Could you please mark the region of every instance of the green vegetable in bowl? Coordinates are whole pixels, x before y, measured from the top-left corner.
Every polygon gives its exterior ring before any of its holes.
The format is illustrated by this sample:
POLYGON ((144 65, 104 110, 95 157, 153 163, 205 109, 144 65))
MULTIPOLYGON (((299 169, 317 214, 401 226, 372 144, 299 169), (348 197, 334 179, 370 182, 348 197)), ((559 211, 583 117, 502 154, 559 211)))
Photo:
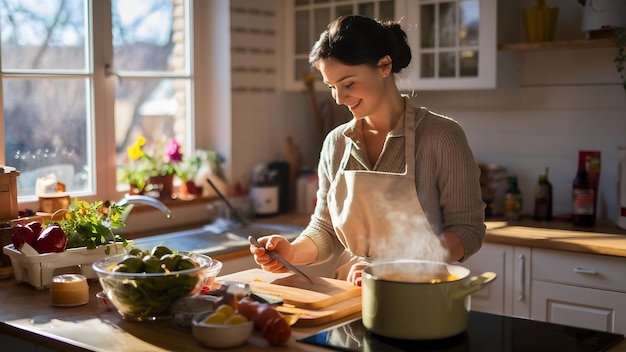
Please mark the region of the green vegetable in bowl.
POLYGON ((168 315, 173 302, 183 296, 196 292, 202 287, 206 275, 204 270, 192 270, 200 267, 201 263, 195 261, 192 255, 177 253, 164 246, 160 246, 159 250, 147 252, 143 250, 130 249, 124 259, 109 267, 110 274, 100 276, 100 282, 116 307, 125 318, 136 320, 155 320, 155 317, 168 315), (167 253, 158 258, 155 254, 159 252, 167 253))

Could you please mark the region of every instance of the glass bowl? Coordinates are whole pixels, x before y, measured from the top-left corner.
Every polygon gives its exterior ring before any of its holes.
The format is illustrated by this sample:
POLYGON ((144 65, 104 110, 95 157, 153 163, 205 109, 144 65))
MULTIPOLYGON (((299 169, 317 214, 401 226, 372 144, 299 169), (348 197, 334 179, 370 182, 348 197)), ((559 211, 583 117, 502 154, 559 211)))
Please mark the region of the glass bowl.
POLYGON ((140 272, 136 273, 126 272, 115 272, 111 270, 123 260, 133 256, 128 254, 113 255, 94 262, 92 266, 99 278, 100 283, 109 300, 118 312, 125 320, 138 321, 148 321, 165 320, 171 318, 171 310, 173 303, 181 297, 198 295, 206 284, 211 286, 223 266, 222 262, 201 254, 178 252, 179 254, 188 256, 197 265, 190 269, 178 271, 152 273, 140 272))

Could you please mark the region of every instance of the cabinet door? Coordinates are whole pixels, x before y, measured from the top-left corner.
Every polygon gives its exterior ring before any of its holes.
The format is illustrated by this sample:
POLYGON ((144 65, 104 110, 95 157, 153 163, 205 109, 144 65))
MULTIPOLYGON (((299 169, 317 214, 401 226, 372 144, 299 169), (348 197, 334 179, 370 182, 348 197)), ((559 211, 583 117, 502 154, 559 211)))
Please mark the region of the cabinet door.
POLYGON ((526 318, 530 317, 530 279, 531 249, 526 247, 519 247, 497 244, 485 243, 478 253, 471 257, 462 264, 471 270, 472 275, 478 275, 484 272, 491 271, 497 274, 496 280, 471 296, 471 309, 478 311, 496 314, 526 318))
MULTIPOLYGON (((312 71, 308 62, 309 52, 321 33, 331 21, 342 15, 358 14, 372 18, 376 18, 384 20, 395 19, 395 0, 345 0, 339 1, 317 0, 291 0, 285 2, 285 55, 286 60, 284 77, 286 90, 303 90, 305 86, 302 80, 304 75, 312 71)), ((319 91, 328 89, 321 83, 321 79, 317 79, 316 87, 319 91)))
POLYGON ((471 309, 477 311, 501 315, 505 315, 506 297, 505 293, 507 285, 506 280, 512 276, 511 257, 513 253, 513 247, 509 246, 485 243, 480 251, 461 264, 471 270, 471 276, 479 275, 484 272, 496 272, 497 278, 487 286, 471 295, 471 309))
POLYGON ((537 320, 604 331, 626 334, 626 294, 624 293, 538 281, 533 281, 531 312, 531 318, 537 320))
POLYGON ((413 56, 411 64, 405 74, 398 77, 400 89, 421 89, 426 90, 492 88, 496 88, 497 50, 497 0, 423 0, 398 2, 397 13, 406 13, 406 29, 413 56))

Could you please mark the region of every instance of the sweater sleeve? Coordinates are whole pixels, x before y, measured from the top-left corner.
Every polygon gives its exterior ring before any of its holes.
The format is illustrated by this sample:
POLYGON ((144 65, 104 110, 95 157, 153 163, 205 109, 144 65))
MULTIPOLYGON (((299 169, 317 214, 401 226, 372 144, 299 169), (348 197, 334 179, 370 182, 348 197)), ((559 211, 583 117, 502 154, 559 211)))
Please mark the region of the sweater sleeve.
POLYGON ((479 250, 485 237, 484 210, 479 182, 480 170, 474 158, 465 134, 460 125, 455 120, 434 114, 435 118, 429 119, 420 125, 422 131, 418 135, 420 139, 417 156, 418 168, 434 170, 434 172, 416 173, 416 180, 420 201, 426 204, 425 211, 431 223, 440 224, 440 228, 435 229, 437 233, 449 231, 455 233, 460 239, 463 244, 465 253, 463 261, 479 250))
POLYGON ((331 259, 335 252, 336 246, 340 244, 336 237, 334 230, 327 203, 327 193, 339 167, 340 158, 345 147, 345 141, 342 132, 344 128, 339 126, 328 134, 324 141, 320 154, 320 158, 318 164, 318 188, 316 196, 316 206, 309 223, 300 235, 310 238, 318 248, 318 257, 316 261, 310 264, 321 264, 331 259))

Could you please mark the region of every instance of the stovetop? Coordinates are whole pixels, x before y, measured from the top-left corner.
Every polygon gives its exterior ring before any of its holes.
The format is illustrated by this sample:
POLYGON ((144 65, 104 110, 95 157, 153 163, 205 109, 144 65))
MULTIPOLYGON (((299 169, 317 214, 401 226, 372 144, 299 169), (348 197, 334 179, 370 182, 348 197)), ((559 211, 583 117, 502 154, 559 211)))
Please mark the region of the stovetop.
POLYGON ((484 352, 518 351, 522 352, 531 351, 605 351, 611 346, 622 340, 624 335, 531 320, 471 311, 468 329, 464 333, 445 339, 422 341, 415 341, 391 339, 382 337, 369 332, 365 329, 360 318, 298 340, 300 342, 320 346, 339 351, 382 351, 389 352, 420 351, 479 351, 484 352))

